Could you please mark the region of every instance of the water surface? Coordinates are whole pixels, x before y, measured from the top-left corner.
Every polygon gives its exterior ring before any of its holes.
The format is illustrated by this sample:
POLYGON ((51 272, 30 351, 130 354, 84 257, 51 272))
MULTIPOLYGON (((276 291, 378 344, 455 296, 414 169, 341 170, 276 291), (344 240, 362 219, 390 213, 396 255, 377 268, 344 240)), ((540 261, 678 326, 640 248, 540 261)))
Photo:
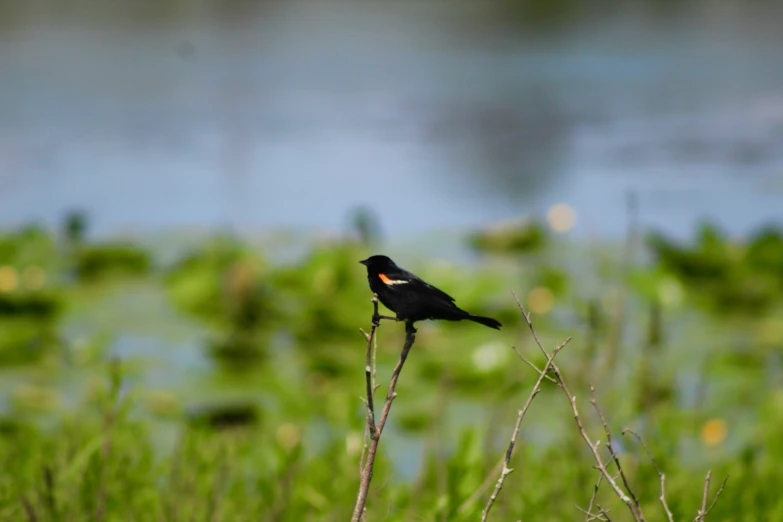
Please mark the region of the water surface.
POLYGON ((768 221, 783 223, 783 37, 778 24, 783 11, 776 3, 726 1, 715 3, 644 3, 597 14, 578 2, 561 2, 575 9, 540 19, 503 11, 503 2, 265 2, 218 9, 201 2, 176 10, 169 5, 119 3, 115 8, 56 11, 45 2, 26 7, 4 2, 5 22, 0 31, 0 226, 10 226, 34 219, 54 224, 66 209, 77 207, 91 211, 97 234, 156 231, 176 227, 231 227, 242 232, 281 227, 322 230, 343 227, 348 209, 360 203, 373 206, 391 237, 483 225, 567 201, 579 214, 576 234, 618 238, 626 230, 625 193, 637 192, 642 222, 685 238, 698 220, 710 217, 737 235, 768 221))

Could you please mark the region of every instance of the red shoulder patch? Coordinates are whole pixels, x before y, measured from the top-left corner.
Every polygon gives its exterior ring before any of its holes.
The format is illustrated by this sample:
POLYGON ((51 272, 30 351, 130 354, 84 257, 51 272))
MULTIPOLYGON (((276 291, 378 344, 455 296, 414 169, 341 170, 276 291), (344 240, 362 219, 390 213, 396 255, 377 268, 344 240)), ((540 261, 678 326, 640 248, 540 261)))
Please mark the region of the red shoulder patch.
POLYGON ((408 283, 408 281, 403 279, 404 280, 394 280, 390 278, 384 274, 378 274, 378 275, 382 282, 383 282, 387 285, 391 286, 392 285, 399 285, 408 283))

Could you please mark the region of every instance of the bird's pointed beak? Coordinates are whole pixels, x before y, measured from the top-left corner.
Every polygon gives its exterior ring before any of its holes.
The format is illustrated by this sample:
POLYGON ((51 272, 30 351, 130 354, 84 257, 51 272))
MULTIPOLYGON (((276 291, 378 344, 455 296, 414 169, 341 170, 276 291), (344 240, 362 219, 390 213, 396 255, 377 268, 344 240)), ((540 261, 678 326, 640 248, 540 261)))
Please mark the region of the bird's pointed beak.
POLYGON ((367 259, 359 261, 360 264, 367 266, 367 264, 368 260, 367 259))

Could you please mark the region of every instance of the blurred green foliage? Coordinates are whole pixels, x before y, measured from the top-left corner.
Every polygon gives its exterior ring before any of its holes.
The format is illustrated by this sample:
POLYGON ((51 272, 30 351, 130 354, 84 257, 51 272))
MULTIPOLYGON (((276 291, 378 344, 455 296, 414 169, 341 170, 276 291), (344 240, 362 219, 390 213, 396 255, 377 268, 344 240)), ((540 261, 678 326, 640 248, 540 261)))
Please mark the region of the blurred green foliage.
POLYGON ((772 307, 780 305, 780 297, 783 292, 783 236, 779 229, 769 227, 761 229, 743 241, 733 240, 712 224, 702 224, 693 245, 679 245, 659 234, 650 234, 648 241, 662 268, 677 278, 698 303, 715 313, 725 315, 739 314, 755 316, 769 312, 772 307))
POLYGON ((265 265, 260 256, 246 248, 240 243, 229 238, 217 237, 187 254, 170 268, 166 276, 167 289, 175 305, 184 312, 206 322, 219 326, 251 327, 258 322, 262 315, 269 312, 270 303, 262 299, 261 285, 265 265))
POLYGON ((43 229, 36 227, 26 227, 19 231, 0 235, 0 365, 11 365, 35 362, 58 347, 56 328, 65 304, 65 296, 56 278, 51 276, 57 267, 58 254, 55 240, 43 229))
POLYGON ((528 253, 538 251, 546 245, 547 237, 547 231, 544 225, 538 221, 525 219, 495 226, 486 230, 476 231, 469 238, 469 245, 477 251, 483 252, 504 254, 517 253, 528 253))
MULTIPOLYGON (((0 454, 9 473, 0 475, 0 520, 346 520, 355 499, 364 424, 364 339, 357 328, 368 326, 371 308, 365 270, 357 260, 381 252, 379 227, 370 214, 358 213, 349 238, 318 242, 288 263, 273 262, 273 253, 229 236, 214 236, 192 246, 165 267, 143 248, 86 240, 86 217, 64 227, 63 239, 33 227, 0 235, 0 364, 22 366, 28 374, 10 373, 0 423, 0 454), (152 382, 144 379, 156 366, 131 353, 109 366, 108 379, 102 361, 120 342, 90 321, 73 321, 84 309, 104 307, 108 297, 133 295, 148 287, 196 332, 190 338, 215 365, 188 393, 175 388, 171 374, 152 382), (82 386, 62 390, 59 380, 71 372, 82 386)), ((594 246, 574 252, 532 221, 517 228, 475 234, 467 238, 481 262, 471 267, 442 262, 407 262, 403 265, 452 294, 463 308, 498 318, 505 324, 501 333, 462 323, 423 323, 400 382, 371 490, 368 519, 399 520, 476 520, 490 492, 477 492, 504 453, 516 414, 538 376, 508 347, 514 345, 538 366, 544 365, 508 289, 518 290, 547 346, 575 337, 559 358, 594 440, 603 432, 589 405, 587 384, 595 385, 633 485, 650 520, 660 519, 658 475, 636 440, 619 435, 623 426, 641 432, 667 476, 668 501, 677 519, 696 515, 706 468, 713 469, 713 490, 726 473, 732 476, 712 515, 716 520, 774 520, 783 516, 783 503, 776 486, 783 478, 783 370, 781 363, 783 279, 780 231, 768 228, 737 242, 705 225, 693 245, 680 245, 653 233, 648 244, 655 262, 622 270, 619 259, 589 259, 594 246), (609 334, 623 326, 616 371, 602 373, 609 334), (618 288, 628 293, 626 315, 616 314, 618 288), (576 271, 564 261, 571 256, 585 260, 576 271)), ((587 506, 597 477, 561 391, 547 381, 524 421, 509 477, 492 514, 492 519, 567 520, 585 518, 573 505, 587 506)), ((385 321, 378 333, 378 397, 382 397, 404 336, 402 326, 385 321)), ((626 509, 603 487, 598 501, 621 521, 626 509)), ((163 356, 172 344, 156 339, 146 341, 163 356)))
MULTIPOLYGON (((324 439, 312 417, 319 407, 305 405, 296 388, 275 384, 284 411, 272 411, 263 422, 245 422, 249 410, 239 406, 221 414, 199 412, 198 421, 180 424, 170 448, 161 453, 149 424, 131 413, 141 397, 139 388, 123 394, 121 383, 107 383, 86 396, 82 406, 47 431, 7 421, 0 433, 0 447, 8 473, 0 475, 0 516, 4 520, 140 520, 144 519, 179 520, 205 517, 220 520, 344 520, 349 516, 356 492, 357 463, 361 449, 361 410, 352 394, 334 394, 336 411, 321 410, 331 425, 324 439)), ((387 451, 380 456, 369 504, 370 514, 382 513, 385 520, 472 520, 478 518, 488 493, 471 500, 502 454, 513 422, 510 415, 479 415, 470 423, 457 429, 447 424, 422 433, 429 443, 410 478, 402 479, 387 451)), ((582 440, 562 435, 573 429, 568 407, 559 390, 548 383, 523 428, 515 459, 515 472, 509 476, 493 512, 493 519, 553 520, 582 519, 574 504, 586 506, 597 476, 582 440), (558 416, 560 435, 544 443, 535 435, 547 410, 558 416)), ((776 484, 782 477, 778 459, 783 457, 783 396, 779 390, 760 405, 765 419, 757 425, 755 440, 734 456, 713 453, 709 458, 714 487, 727 473, 732 476, 712 515, 716 520, 776 520, 783 508, 776 484)), ((647 433, 647 441, 667 475, 667 500, 677 519, 693 516, 700 502, 703 473, 676 455, 676 439, 702 414, 670 411, 657 416, 656 428, 647 433)), ((618 451, 650 521, 660 519, 658 475, 633 438, 618 435, 624 423, 607 415, 622 446, 618 451)), ((392 418, 407 418, 415 408, 415 385, 403 386, 392 418)), ((605 487, 597 501, 623 521, 624 508, 605 487)), ((592 435, 597 439, 602 431, 586 400, 581 401, 582 413, 592 435)), ((390 429, 384 442, 391 447, 409 428, 401 424, 390 429)), ((528 389, 518 390, 512 404, 502 404, 509 414, 528 389)))
POLYGON ((150 268, 150 258, 148 253, 141 249, 129 244, 115 243, 106 243, 98 245, 81 245, 76 248, 74 254, 74 266, 77 277, 84 281, 94 281, 100 278, 105 278, 113 276, 138 276, 147 273, 150 268))

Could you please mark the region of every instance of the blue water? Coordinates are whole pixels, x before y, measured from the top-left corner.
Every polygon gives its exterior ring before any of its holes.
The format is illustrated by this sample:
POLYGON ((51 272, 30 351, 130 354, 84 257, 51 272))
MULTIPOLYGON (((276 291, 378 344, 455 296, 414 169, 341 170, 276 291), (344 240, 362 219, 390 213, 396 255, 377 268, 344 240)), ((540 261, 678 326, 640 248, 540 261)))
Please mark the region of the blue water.
POLYGON ((686 238, 699 219, 712 218, 736 235, 767 222, 783 223, 783 32, 779 31, 780 7, 760 2, 751 9, 732 1, 698 6, 686 3, 663 14, 641 4, 598 16, 588 12, 559 30, 537 32, 504 25, 492 2, 420 3, 282 2, 226 19, 196 8, 177 17, 150 20, 125 16, 122 11, 74 11, 67 17, 31 8, 0 32, 0 228, 34 220, 54 225, 68 208, 89 210, 97 235, 227 227, 249 234, 268 228, 334 232, 345 225, 347 212, 358 203, 372 205, 390 237, 481 226, 566 202, 578 212, 574 235, 614 239, 626 231, 625 195, 637 193, 641 223, 686 238))

